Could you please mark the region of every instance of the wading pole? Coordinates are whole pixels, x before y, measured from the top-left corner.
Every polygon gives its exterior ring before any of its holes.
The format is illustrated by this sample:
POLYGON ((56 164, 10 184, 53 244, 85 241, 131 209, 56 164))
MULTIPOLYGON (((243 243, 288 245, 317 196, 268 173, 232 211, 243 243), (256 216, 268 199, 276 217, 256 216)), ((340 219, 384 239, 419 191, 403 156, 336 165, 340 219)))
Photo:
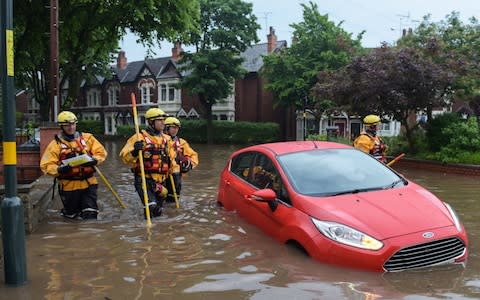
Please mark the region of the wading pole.
POLYGON ((387 162, 387 166, 390 166, 399 160, 404 156, 405 156, 405 153, 402 153, 396 157, 388 163, 387 162))
POLYGON ((173 175, 171 174, 168 176, 170 177, 170 181, 172 186, 172 190, 174 197, 176 205, 176 208, 179 208, 180 207, 179 204, 178 196, 176 192, 175 181, 174 183, 173 175))
MULTIPOLYGON (((145 209, 147 220, 147 226, 149 227, 152 225, 150 215, 150 211, 148 203, 148 196, 146 182, 144 167, 143 160, 143 154, 141 150, 140 150, 138 154, 138 162, 140 166, 142 183, 143 194, 145 209)), ((131 97, 133 112, 134 121, 137 138, 137 141, 140 141, 140 137, 139 126, 137 116, 136 102, 135 95, 134 93, 131 93, 131 97)))

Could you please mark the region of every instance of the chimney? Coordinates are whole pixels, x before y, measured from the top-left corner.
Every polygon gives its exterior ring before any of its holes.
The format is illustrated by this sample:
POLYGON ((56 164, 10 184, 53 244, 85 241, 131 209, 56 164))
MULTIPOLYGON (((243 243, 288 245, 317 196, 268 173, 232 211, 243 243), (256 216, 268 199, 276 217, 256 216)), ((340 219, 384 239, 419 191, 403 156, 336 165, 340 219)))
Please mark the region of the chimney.
POLYGON ((276 34, 275 36, 275 31, 271 25, 269 29, 270 33, 267 36, 268 45, 267 46, 267 52, 270 53, 276 48, 277 38, 276 34))
POLYGON ((183 51, 182 47, 180 42, 176 42, 173 48, 172 49, 172 60, 177 61, 181 58, 181 54, 183 51))
POLYGON ((127 59, 125 55, 125 51, 121 50, 118 54, 117 61, 117 68, 120 69, 124 69, 127 65, 127 59))

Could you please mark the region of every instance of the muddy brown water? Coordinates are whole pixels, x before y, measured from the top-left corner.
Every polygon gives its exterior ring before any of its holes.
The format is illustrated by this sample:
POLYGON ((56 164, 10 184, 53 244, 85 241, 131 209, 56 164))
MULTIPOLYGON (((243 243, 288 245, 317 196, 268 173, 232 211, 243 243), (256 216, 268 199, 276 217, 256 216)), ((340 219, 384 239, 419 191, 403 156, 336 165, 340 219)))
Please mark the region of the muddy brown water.
POLYGON ((47 220, 35 233, 26 236, 26 250, 28 283, 18 288, 0 284, 0 299, 243 299, 480 299, 480 207, 479 178, 400 168, 401 173, 425 187, 454 207, 468 230, 470 255, 465 267, 448 266, 416 271, 384 274, 365 272, 331 266, 313 260, 280 244, 243 220, 235 212, 227 212, 215 205, 220 170, 225 165, 226 157, 239 146, 193 145, 200 155, 200 164, 185 180, 179 210, 172 204, 168 204, 162 217, 154 220, 151 229, 145 226, 139 199, 133 188, 132 175, 117 156, 124 141, 104 142, 109 152, 108 162, 100 167, 129 208, 123 210, 102 182, 99 187, 100 220, 93 222, 67 222, 58 215, 59 202, 48 213, 47 220))

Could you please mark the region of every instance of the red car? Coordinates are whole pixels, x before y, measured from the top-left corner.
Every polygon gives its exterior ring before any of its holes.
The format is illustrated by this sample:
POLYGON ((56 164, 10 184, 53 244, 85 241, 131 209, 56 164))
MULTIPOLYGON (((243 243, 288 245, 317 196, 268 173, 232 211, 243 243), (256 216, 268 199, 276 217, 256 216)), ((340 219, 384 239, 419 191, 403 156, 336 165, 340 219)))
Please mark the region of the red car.
POLYGON ((242 217, 282 243, 294 245, 310 256, 323 262, 350 267, 382 272, 389 272, 428 267, 441 264, 460 263, 466 262, 468 241, 466 232, 458 217, 450 205, 440 200, 426 189, 405 178, 374 158, 350 146, 331 142, 302 141, 271 143, 252 146, 233 152, 221 174, 217 201, 227 210, 235 210, 242 217))

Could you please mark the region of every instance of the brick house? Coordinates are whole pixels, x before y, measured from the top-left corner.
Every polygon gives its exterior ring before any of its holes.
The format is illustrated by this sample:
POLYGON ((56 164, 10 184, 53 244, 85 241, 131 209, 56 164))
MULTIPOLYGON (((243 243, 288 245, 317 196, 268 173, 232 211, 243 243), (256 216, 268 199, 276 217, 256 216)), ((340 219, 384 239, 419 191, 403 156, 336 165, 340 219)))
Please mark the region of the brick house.
MULTIPOLYGON (((177 65, 182 49, 178 42, 172 49, 172 56, 149 59, 141 61, 128 62, 125 51, 119 51, 116 65, 112 66, 112 74, 111 78, 96 76, 94 80, 82 83, 78 100, 74 103, 71 109, 82 120, 104 120, 105 134, 112 135, 116 133, 117 126, 122 125, 133 124, 131 108, 131 93, 135 93, 140 121, 145 123, 144 114, 150 107, 159 107, 169 115, 174 115, 180 118, 202 118, 204 112, 197 98, 190 96, 187 92, 176 87, 183 75, 177 69, 177 65)), ((244 58, 243 66, 248 72, 242 79, 235 81, 233 94, 223 101, 214 105, 212 111, 214 120, 264 122, 275 122, 279 124, 283 139, 294 139, 295 113, 290 110, 273 108, 273 95, 264 88, 265 80, 261 77, 260 72, 263 66, 263 57, 288 46, 286 41, 277 41, 274 29, 270 27, 270 32, 267 36, 267 43, 253 45, 240 55, 244 58)))

